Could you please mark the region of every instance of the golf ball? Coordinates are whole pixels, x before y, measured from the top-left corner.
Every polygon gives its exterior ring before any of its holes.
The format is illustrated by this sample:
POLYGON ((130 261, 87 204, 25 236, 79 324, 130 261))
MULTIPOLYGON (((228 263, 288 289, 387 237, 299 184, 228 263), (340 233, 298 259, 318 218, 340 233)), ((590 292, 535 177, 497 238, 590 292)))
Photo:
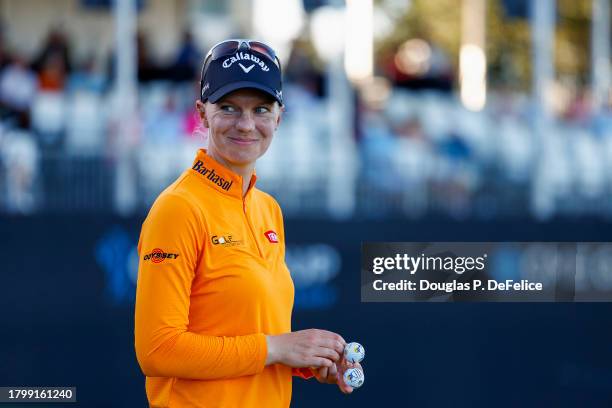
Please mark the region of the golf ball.
POLYGON ((358 388, 362 386, 364 382, 364 373, 358 368, 351 368, 346 370, 344 374, 344 379, 345 383, 354 388, 358 388))
POLYGON ((344 351, 344 355, 347 361, 351 363, 356 363, 360 362, 364 359, 365 355, 365 351, 364 347, 360 344, 356 342, 351 342, 346 345, 344 351))

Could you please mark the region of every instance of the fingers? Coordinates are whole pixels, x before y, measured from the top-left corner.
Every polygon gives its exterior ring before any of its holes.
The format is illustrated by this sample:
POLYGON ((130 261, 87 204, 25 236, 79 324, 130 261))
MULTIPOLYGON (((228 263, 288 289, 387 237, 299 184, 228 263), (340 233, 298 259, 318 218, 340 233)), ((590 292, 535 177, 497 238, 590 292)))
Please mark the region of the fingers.
POLYGON ((326 358, 318 357, 310 357, 307 362, 306 365, 312 367, 316 367, 320 369, 327 368, 328 368, 334 365, 334 363, 330 360, 326 358))
POLYGON ((335 350, 324 347, 309 347, 305 352, 305 358, 310 358, 313 363, 312 366, 315 367, 331 367, 341 360, 342 356, 335 351, 335 350))
POLYGON ((311 333, 310 333, 315 341, 335 347, 341 347, 343 350, 346 343, 342 337, 336 333, 330 332, 323 330, 313 329, 311 333))
POLYGON ((333 361, 338 361, 342 357, 346 343, 344 339, 339 335, 329 331, 316 329, 312 329, 312 341, 319 349, 323 354, 319 355, 329 358, 333 361), (327 349, 324 351, 320 348, 327 349))
POLYGON ((343 377, 345 369, 342 369, 338 371, 337 376, 337 384, 341 392, 345 394, 349 394, 353 392, 353 388, 344 381, 344 377, 343 377))
POLYGON ((335 350, 330 348, 322 347, 317 347, 317 350, 315 351, 316 355, 320 357, 324 357, 329 359, 334 363, 340 360, 342 356, 343 355, 339 353, 335 350))
POLYGON ((329 360, 330 364, 324 366, 328 367, 342 358, 344 350, 345 340, 339 335, 329 331, 317 329, 304 330, 307 334, 308 342, 310 345, 308 353, 317 357, 322 357, 329 360))
POLYGON ((355 362, 353 363, 347 360, 346 360, 343 355, 340 362, 341 371, 343 372, 349 369, 350 368, 358 368, 362 370, 363 372, 363 368, 359 362, 355 362))
POLYGON ((330 331, 319 329, 309 329, 311 330, 321 339, 334 341, 339 343, 343 351, 345 345, 347 344, 345 340, 338 334, 330 331))
POLYGON ((321 383, 326 383, 329 374, 329 370, 331 367, 327 368, 329 367, 313 368, 311 367, 316 379, 321 383))
POLYGON ((343 385, 339 385, 340 391, 345 394, 350 394, 353 392, 353 388, 345 384, 343 385))
POLYGON ((353 368, 357 368, 363 371, 363 369, 360 363, 352 363, 348 361, 343 357, 339 363, 337 363, 338 369, 338 386, 341 392, 345 394, 349 394, 353 392, 354 388, 352 387, 344 381, 344 374, 348 369, 353 368))
POLYGON ((345 344, 341 343, 343 342, 337 339, 325 338, 319 342, 319 346, 327 348, 335 351, 339 358, 343 355, 344 351, 345 344))
POLYGON ((338 371, 337 364, 333 364, 332 366, 328 368, 328 374, 326 380, 327 383, 332 384, 337 383, 337 377, 338 371))
MULTIPOLYGON (((322 367, 315 371, 315 376, 319 382, 332 384, 336 383, 340 391, 345 394, 351 394, 355 389, 345 382, 344 375, 347 370, 351 368, 357 368, 363 371, 363 369, 360 363, 353 363, 349 362, 341 355, 339 359, 336 362, 329 366, 322 367)), ((329 353, 329 349, 320 348, 319 353, 329 353)), ((319 362, 324 363, 331 361, 327 358, 322 358, 319 362)))

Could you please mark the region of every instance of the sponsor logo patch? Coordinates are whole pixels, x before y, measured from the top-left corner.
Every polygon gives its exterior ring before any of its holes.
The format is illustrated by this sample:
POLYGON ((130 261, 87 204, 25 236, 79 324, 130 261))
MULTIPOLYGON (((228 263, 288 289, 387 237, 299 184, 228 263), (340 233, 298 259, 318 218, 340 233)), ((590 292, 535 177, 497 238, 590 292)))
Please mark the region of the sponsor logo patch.
POLYGON ((210 85, 210 83, 208 82, 203 86, 202 90, 202 94, 203 96, 205 92, 209 89, 210 85))
MULTIPOLYGON (((233 56, 223 61, 222 66, 226 69, 230 67, 235 63, 239 61, 251 61, 261 68, 261 70, 265 72, 269 71, 269 68, 262 59, 254 55, 243 52, 239 52, 233 56)), ((248 73, 243 66, 242 68, 247 73, 248 73)), ((249 72, 252 67, 251 67, 248 68, 249 72)))
POLYGON ((249 67, 245 67, 242 63, 237 64, 240 66, 245 73, 249 73, 255 65, 255 64, 250 65, 249 67))
POLYGON ((150 260, 154 263, 160 263, 167 259, 174 259, 178 258, 179 254, 173 253, 168 253, 159 248, 155 248, 148 254, 144 255, 143 260, 146 261, 150 260))
POLYGON ((267 231, 264 234, 270 243, 279 243, 278 236, 275 231, 271 230, 267 231))
POLYGON ((231 235, 214 235, 211 237, 211 241, 213 245, 228 246, 234 246, 243 245, 243 241, 235 238, 231 235))
POLYGON ((215 173, 214 169, 210 169, 206 168, 201 160, 198 160, 191 169, 204 176, 210 181, 218 186, 225 191, 229 191, 232 186, 233 182, 226 180, 222 177, 215 173))

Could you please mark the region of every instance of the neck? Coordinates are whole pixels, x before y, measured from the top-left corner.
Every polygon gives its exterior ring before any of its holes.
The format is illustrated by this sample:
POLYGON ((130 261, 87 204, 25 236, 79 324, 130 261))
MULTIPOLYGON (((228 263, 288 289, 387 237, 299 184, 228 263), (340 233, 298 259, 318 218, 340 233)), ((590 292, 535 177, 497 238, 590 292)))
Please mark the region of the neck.
POLYGON ((245 196, 249 186, 252 175, 254 171, 254 163, 251 163, 243 165, 239 165, 228 162, 217 154, 214 150, 209 150, 208 153, 214 160, 221 164, 225 167, 238 175, 242 178, 242 196, 245 196))

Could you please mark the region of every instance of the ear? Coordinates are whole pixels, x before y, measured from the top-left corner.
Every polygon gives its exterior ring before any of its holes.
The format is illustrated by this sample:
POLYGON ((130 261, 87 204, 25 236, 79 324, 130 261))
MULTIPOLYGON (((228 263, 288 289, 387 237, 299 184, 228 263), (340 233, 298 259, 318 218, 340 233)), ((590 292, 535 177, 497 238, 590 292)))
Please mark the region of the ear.
POLYGON ((201 100, 197 100, 195 106, 203 125, 205 128, 209 128, 209 124, 205 108, 205 104, 201 100))

